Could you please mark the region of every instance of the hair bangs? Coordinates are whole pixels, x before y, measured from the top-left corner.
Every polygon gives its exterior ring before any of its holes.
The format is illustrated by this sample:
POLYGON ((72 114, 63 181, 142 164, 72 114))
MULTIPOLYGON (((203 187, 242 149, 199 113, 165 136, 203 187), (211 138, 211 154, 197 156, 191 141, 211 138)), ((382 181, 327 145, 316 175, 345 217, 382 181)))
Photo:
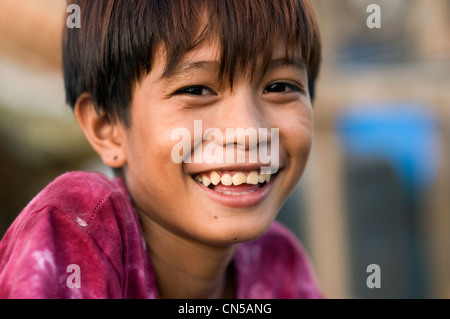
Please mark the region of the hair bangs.
MULTIPOLYGON (((165 37, 164 45, 167 55, 167 62, 164 76, 170 76, 186 53, 209 39, 219 39, 220 49, 220 64, 218 76, 220 81, 228 81, 231 85, 236 76, 245 73, 253 76, 255 72, 265 72, 273 56, 275 50, 284 48, 284 58, 291 61, 295 55, 299 55, 307 67, 311 60, 317 60, 319 41, 316 30, 317 26, 311 14, 306 14, 311 8, 306 7, 302 1, 283 0, 279 1, 252 0, 210 1, 204 0, 196 2, 195 8, 192 12, 194 6, 184 5, 184 1, 178 1, 179 12, 184 12, 182 16, 174 17, 170 21, 174 24, 167 29, 185 31, 183 38, 171 42, 169 37, 165 37)), ((308 70, 308 76, 316 74, 317 69, 308 70)))

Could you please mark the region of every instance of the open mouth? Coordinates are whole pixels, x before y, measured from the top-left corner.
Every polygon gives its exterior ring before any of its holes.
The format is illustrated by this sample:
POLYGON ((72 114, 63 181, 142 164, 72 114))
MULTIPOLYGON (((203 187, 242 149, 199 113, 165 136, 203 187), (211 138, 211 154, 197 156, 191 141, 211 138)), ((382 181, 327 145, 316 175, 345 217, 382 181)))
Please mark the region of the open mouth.
POLYGON ((226 195, 240 196, 249 194, 257 191, 264 187, 276 174, 263 174, 257 171, 253 170, 251 171, 213 171, 200 173, 193 176, 196 181, 206 187, 216 192, 226 195))
POLYGON ((204 172, 192 175, 194 181, 202 192, 215 202, 224 206, 235 208, 248 208, 255 207, 263 202, 269 195, 274 187, 277 178, 281 171, 281 168, 275 174, 264 174, 260 173, 259 169, 243 170, 227 170, 222 171, 216 170, 204 172))

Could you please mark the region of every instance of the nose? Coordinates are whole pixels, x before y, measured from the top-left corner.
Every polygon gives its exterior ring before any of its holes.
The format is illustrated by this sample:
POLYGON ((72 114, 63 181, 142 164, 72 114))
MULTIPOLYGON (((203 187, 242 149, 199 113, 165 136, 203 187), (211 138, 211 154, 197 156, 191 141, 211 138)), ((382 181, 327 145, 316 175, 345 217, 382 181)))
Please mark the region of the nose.
POLYGON ((258 97, 248 89, 236 89, 225 98, 222 106, 218 112, 218 121, 216 122, 223 133, 224 138, 222 142, 223 146, 234 144, 237 148, 245 150, 253 150, 262 141, 270 144, 270 134, 266 134, 270 128, 267 120, 264 115, 264 111, 258 97))
POLYGON ((204 133, 204 139, 210 141, 213 134, 214 138, 212 142, 207 142, 204 150, 208 149, 207 154, 212 154, 211 149, 214 149, 214 154, 207 160, 218 160, 222 163, 243 163, 260 164, 262 174, 272 174, 277 172, 279 165, 279 134, 278 129, 270 127, 270 119, 262 101, 257 94, 252 94, 251 90, 237 90, 222 99, 220 105, 217 105, 217 112, 213 116, 214 128, 207 128, 204 133))

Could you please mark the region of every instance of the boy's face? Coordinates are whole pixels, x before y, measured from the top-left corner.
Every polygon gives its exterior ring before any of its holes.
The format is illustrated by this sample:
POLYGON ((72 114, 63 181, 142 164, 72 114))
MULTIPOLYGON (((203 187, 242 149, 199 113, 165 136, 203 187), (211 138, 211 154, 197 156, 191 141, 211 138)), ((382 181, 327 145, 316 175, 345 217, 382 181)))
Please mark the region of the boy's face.
MULTIPOLYGON (((271 224, 282 205, 297 184, 306 164, 312 141, 312 109, 308 92, 306 69, 299 63, 284 63, 282 51, 274 53, 272 64, 264 74, 256 72, 252 78, 245 74, 235 78, 232 90, 228 84, 220 85, 217 76, 217 69, 219 62, 219 49, 214 41, 205 41, 202 45, 186 54, 174 74, 169 77, 162 77, 165 65, 164 50, 156 54, 152 71, 134 89, 131 108, 131 126, 127 128, 121 127, 124 151, 126 156, 125 175, 127 186, 141 218, 146 222, 156 223, 171 233, 213 245, 229 244, 253 239, 263 234, 271 224), (265 128, 270 132, 275 128, 279 129, 279 147, 271 157, 277 156, 278 170, 267 183, 262 180, 267 176, 249 176, 251 171, 260 172, 261 160, 249 162, 249 155, 256 147, 235 139, 227 141, 226 128, 256 129, 265 128), (243 150, 246 157, 245 164, 234 161, 194 162, 194 153, 207 150, 210 143, 222 149, 225 157, 227 144, 243 150), (174 160, 174 152, 180 144, 181 136, 171 135, 181 129, 191 134, 188 144, 191 160, 178 163, 174 160), (205 140, 194 131, 194 121, 201 120, 202 134, 209 128, 218 128, 223 135, 223 140, 205 140), (208 180, 218 181, 218 177, 211 171, 217 171, 220 179, 219 184, 206 186, 208 180), (235 175, 237 185, 228 185, 235 175)), ((273 137, 269 144, 276 142, 273 137)))

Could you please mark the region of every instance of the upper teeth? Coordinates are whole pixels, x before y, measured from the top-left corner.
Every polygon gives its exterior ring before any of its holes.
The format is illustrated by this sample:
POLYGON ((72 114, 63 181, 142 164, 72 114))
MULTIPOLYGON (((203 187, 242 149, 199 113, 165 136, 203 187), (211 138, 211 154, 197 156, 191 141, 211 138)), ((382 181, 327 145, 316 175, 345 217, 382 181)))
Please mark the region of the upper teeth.
POLYGON ((226 186, 235 185, 240 185, 245 183, 255 185, 259 183, 270 182, 271 174, 261 174, 256 171, 246 172, 236 172, 233 176, 229 173, 225 173, 221 176, 217 171, 213 171, 208 175, 202 175, 204 176, 196 175, 194 179, 208 187, 211 184, 216 185, 220 183, 226 186))
POLYGON ((211 182, 213 185, 217 185, 220 181, 221 183, 221 178, 219 174, 215 171, 212 171, 210 177, 211 175, 211 182))

